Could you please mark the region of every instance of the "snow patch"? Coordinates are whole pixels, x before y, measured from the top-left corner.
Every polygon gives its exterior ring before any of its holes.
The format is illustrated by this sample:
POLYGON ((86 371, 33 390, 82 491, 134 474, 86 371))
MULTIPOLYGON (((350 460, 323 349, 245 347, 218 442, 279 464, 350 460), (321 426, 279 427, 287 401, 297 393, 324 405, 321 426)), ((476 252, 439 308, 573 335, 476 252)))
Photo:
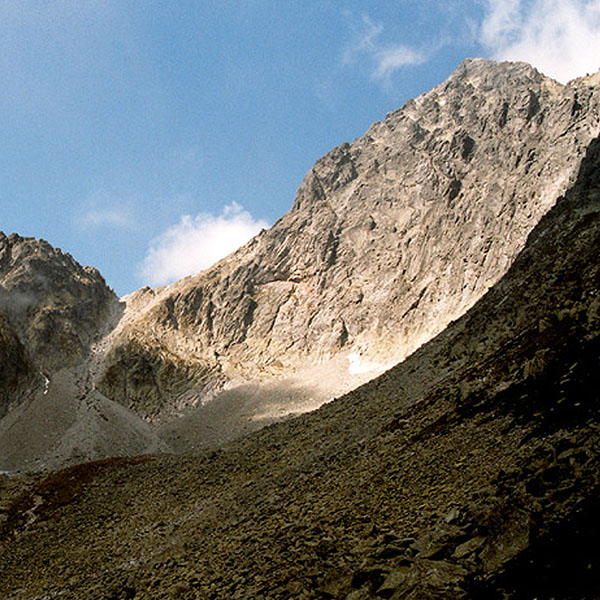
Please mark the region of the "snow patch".
POLYGON ((359 352, 353 352, 346 357, 348 361, 348 371, 349 375, 362 375, 368 373, 381 373, 389 369, 396 363, 388 364, 374 362, 364 359, 359 352))
POLYGON ((41 374, 44 378, 44 390, 43 394, 46 396, 49 390, 50 380, 45 374, 41 372, 41 374))

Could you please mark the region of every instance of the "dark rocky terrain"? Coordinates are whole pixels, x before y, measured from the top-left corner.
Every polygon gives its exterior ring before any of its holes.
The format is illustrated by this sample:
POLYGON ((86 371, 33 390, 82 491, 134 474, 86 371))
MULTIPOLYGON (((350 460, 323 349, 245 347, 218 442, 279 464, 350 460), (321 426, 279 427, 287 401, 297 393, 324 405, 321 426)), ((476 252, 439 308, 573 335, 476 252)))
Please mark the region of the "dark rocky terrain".
MULTIPOLYGON (((555 205, 536 223, 511 267, 471 309, 401 363, 374 380, 314 412, 276 424, 215 449, 179 456, 157 454, 85 463, 45 475, 0 477, 0 597, 13 600, 50 598, 121 599, 134 598, 289 599, 487 599, 592 600, 600 597, 599 533, 600 449, 600 139, 591 137, 555 205)), ((574 83, 568 93, 593 96, 598 77, 574 83)), ((579 101, 567 96, 568 112, 576 114, 579 101)), ((1 334, 20 353, 8 329, 1 334)))
POLYGON ((0 388, 0 418, 5 414, 11 405, 20 403, 25 392, 34 383, 37 374, 32 362, 14 330, 5 315, 0 312, 0 347, 3 351, 0 355, 0 380, 2 384, 0 388))

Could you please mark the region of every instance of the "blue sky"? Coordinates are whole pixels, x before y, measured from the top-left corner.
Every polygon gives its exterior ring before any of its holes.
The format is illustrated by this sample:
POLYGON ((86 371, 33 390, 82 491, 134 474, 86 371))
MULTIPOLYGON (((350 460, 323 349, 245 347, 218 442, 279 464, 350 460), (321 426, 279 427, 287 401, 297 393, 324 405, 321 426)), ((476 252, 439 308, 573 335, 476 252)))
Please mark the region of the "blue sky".
POLYGON ((600 69, 600 0, 403 0, 394 2, 285 0, 156 1, 150 0, 0 0, 0 156, 1 230, 42 238, 72 254, 81 263, 96 266, 120 296, 146 284, 159 285, 203 268, 282 216, 291 206, 298 185, 315 160, 335 146, 362 135, 373 121, 444 80, 465 57, 525 60, 561 81, 600 69))

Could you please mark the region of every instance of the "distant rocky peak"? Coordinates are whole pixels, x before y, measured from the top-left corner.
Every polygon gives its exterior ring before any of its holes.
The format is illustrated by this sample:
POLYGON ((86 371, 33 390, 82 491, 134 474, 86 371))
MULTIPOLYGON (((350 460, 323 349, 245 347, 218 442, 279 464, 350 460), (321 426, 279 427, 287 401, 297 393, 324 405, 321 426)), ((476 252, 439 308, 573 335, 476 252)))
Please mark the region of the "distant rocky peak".
POLYGON ((118 302, 115 293, 110 290, 101 274, 94 267, 83 267, 70 255, 52 246, 44 240, 20 236, 13 233, 8 236, 0 232, 0 310, 6 314, 20 339, 34 359, 48 371, 83 359, 87 354, 91 340, 99 335, 99 328, 104 322, 111 306, 118 302))

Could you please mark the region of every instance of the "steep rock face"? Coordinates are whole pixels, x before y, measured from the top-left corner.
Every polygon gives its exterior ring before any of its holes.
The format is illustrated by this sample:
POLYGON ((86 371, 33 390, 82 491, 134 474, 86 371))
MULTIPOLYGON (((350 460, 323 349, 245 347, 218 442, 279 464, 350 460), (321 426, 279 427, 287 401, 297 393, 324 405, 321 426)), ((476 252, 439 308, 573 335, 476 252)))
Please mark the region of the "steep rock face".
POLYGON ((117 303, 117 299, 96 269, 79 265, 71 256, 56 249, 43 240, 22 237, 15 234, 8 236, 0 232, 0 308, 6 315, 20 341, 43 371, 50 373, 64 366, 75 364, 87 356, 91 342, 100 334, 100 326, 106 321, 111 306, 117 303))
MULTIPOLYGON (((391 114, 355 143, 342 145, 317 162, 300 187, 292 211, 237 252, 206 271, 155 291, 145 287, 119 303, 95 270, 77 265, 72 258, 42 242, 13 235, 0 237, 0 298, 3 357, 0 367, 1 410, 11 413, 0 420, 0 469, 41 468, 115 455, 215 446, 289 415, 313 410, 327 400, 353 388, 412 351, 462 313, 506 271, 531 230, 564 189, 571 189, 582 159, 598 129, 598 74, 561 86, 524 64, 499 64, 476 60, 464 62, 448 81, 391 114), (167 419, 174 411, 196 404, 183 418, 167 419), (150 429, 139 417, 157 424, 150 429)), ((421 355, 420 367, 405 374, 406 393, 423 394, 437 381, 431 375, 448 357, 421 355)), ((449 357, 478 357, 467 329, 447 349, 449 357)))
POLYGON ((292 210, 234 254, 207 271, 159 290, 144 290, 135 296, 136 307, 122 324, 96 385, 109 397, 139 409, 147 418, 173 406, 195 404, 226 384, 275 379, 342 354, 348 356, 351 370, 377 372, 410 354, 464 312, 504 274, 523 245, 529 232, 572 182, 589 141, 597 134, 599 119, 597 80, 584 78, 562 86, 525 64, 493 63, 477 59, 464 62, 448 81, 389 115, 352 144, 343 144, 318 161, 300 185, 292 210), (162 393, 156 381, 166 362, 181 375, 179 394, 162 393), (151 406, 139 406, 134 373, 145 372, 141 385, 155 390, 151 406), (123 353, 121 347, 136 348, 133 369, 131 352, 123 353))

